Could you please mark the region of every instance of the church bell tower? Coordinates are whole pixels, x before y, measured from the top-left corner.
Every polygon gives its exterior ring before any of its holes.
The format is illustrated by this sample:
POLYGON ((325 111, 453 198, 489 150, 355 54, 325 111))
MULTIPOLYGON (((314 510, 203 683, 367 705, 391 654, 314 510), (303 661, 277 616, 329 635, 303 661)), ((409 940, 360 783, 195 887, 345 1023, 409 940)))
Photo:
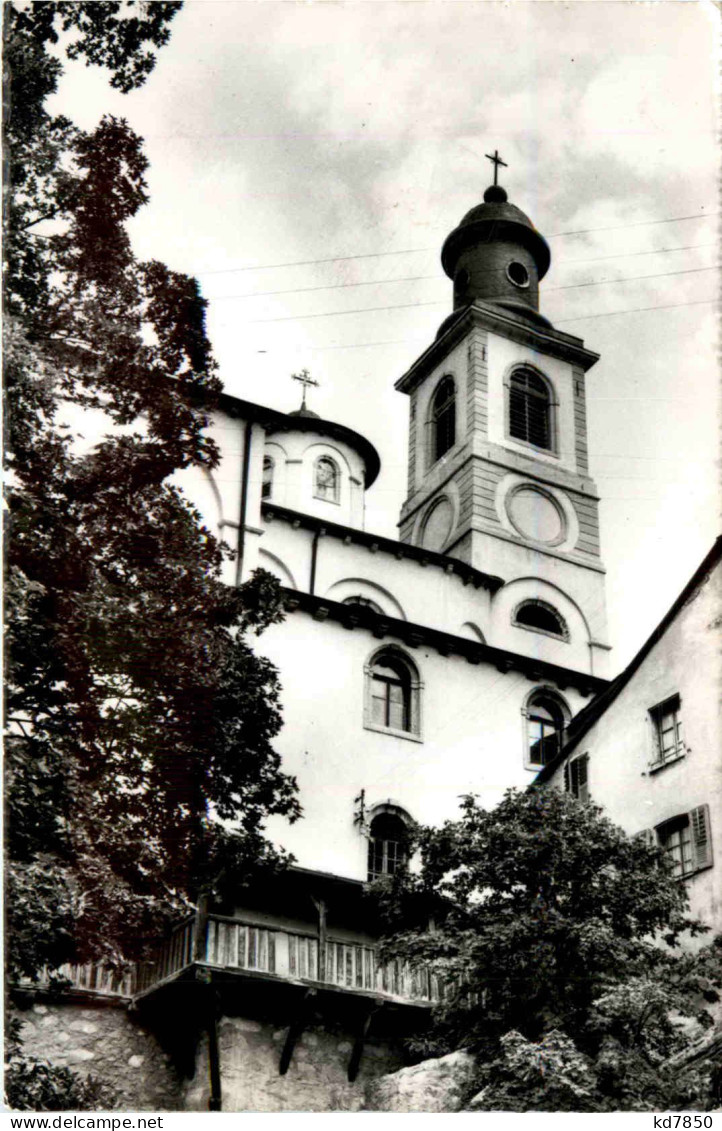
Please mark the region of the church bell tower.
POLYGON ((601 674, 607 653, 603 570, 600 558, 597 492, 588 470, 585 388, 586 374, 599 358, 579 338, 556 330, 539 311, 539 286, 552 260, 547 242, 496 181, 501 158, 494 152, 494 183, 447 237, 440 255, 443 269, 453 283, 453 313, 443 321, 432 344, 395 385, 410 398, 408 495, 399 520, 400 540, 448 555, 510 582, 521 579, 538 581, 540 610, 557 591, 577 608, 588 626, 592 668, 601 674))

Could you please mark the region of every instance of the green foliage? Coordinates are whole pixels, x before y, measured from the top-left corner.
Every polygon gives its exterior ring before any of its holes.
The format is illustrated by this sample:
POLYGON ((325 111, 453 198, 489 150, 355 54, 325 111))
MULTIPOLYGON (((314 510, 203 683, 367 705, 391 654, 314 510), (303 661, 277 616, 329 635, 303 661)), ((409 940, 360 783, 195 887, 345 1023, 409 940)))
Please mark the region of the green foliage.
POLYGON ((480 1091, 471 1104, 472 1110, 545 1111, 611 1111, 710 1110, 717 1106, 715 1053, 716 1045, 704 1036, 713 1024, 695 989, 695 981, 704 980, 708 994, 713 984, 722 987, 722 937, 695 955, 680 955, 658 979, 638 978, 620 982, 592 1004, 587 1034, 581 1033, 575 1042, 559 1029, 546 1033, 536 1042, 529 1042, 517 1032, 506 1033, 499 1042, 494 1056, 483 1064, 480 1074, 480 1091), (709 1055, 695 1058, 693 1053, 709 1043, 709 1055))
POLYGON ((42 966, 77 960, 134 958, 199 891, 253 859, 275 859, 263 835, 263 820, 270 813, 298 816, 294 781, 282 773, 272 741, 280 726, 278 678, 273 666, 254 654, 246 638, 282 617, 275 579, 261 572, 238 590, 220 582, 225 550, 168 477, 188 467, 213 469, 219 456, 205 429, 220 386, 205 329, 205 305, 195 280, 134 256, 126 225, 147 200, 143 147, 125 121, 107 116, 88 134, 46 109, 63 68, 59 52, 108 68, 111 84, 126 92, 143 83, 180 4, 56 3, 7 4, 4 58, 12 90, 7 135, 11 180, 6 216, 7 302, 5 362, 11 478, 7 600, 7 716, 10 721, 7 775, 10 964, 14 976, 33 977, 42 966), (84 437, 86 429, 104 437, 92 447, 84 437))
POLYGON ((509 1112, 550 1111, 598 1112, 603 1109, 595 1099, 596 1081, 589 1061, 560 1030, 551 1030, 537 1043, 529 1042, 518 1032, 510 1031, 501 1038, 498 1056, 482 1069, 481 1090, 474 1099, 472 1109, 476 1111, 505 1111, 509 1112))
POLYGON ((5 1049, 5 1100, 10 1109, 17 1111, 110 1110, 116 1105, 117 1095, 113 1089, 90 1076, 84 1078, 69 1068, 53 1066, 44 1060, 25 1054, 20 1037, 20 1021, 13 1017, 7 1026, 5 1049))
POLYGON ((665 962, 665 954, 648 941, 656 932, 665 931, 673 940, 683 928, 700 929, 684 918, 685 892, 660 866, 660 851, 624 834, 591 805, 583 805, 557 790, 509 791, 499 806, 487 813, 470 796, 463 801, 461 817, 437 829, 418 829, 416 841, 421 861, 420 873, 400 876, 390 894, 391 924, 407 926, 388 943, 389 952, 426 961, 447 980, 450 992, 438 1014, 438 1028, 452 1047, 472 1036, 482 1041, 513 1029, 532 1039, 553 1027, 574 1034, 587 1017, 592 1002, 617 981, 621 970, 627 976, 665 962), (429 914, 435 914, 436 929, 428 929, 429 914))
POLYGON ((690 1102, 704 1093, 705 1069, 695 1084, 692 1072, 681 1086, 660 1080, 657 1068, 711 1023, 703 1007, 716 996, 722 981, 721 949, 716 943, 695 956, 681 955, 672 948, 684 930, 695 934, 707 928, 686 917, 687 894, 665 867, 663 853, 638 838, 629 838, 593 805, 583 804, 558 790, 509 791, 497 808, 485 812, 473 797, 464 798, 460 818, 438 829, 418 828, 414 834, 421 870, 398 875, 375 895, 389 928, 382 953, 429 966, 445 982, 445 1000, 435 1009, 431 1030, 414 1043, 417 1055, 438 1055, 459 1047, 475 1049, 487 1066, 481 1110, 606 1110, 659 1107, 685 1095, 690 1102))

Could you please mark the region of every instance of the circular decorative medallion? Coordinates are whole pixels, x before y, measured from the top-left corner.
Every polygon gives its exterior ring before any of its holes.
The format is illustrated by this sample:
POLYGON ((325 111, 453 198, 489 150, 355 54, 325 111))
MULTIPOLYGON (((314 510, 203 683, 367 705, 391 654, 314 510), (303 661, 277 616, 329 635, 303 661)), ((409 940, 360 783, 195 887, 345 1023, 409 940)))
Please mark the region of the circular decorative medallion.
POLYGON ((528 540, 552 546, 561 543, 566 538, 566 522, 563 510, 553 497, 535 486, 522 484, 508 494, 506 501, 506 510, 511 523, 520 535, 528 540))
POLYGON ((453 508, 448 498, 442 498, 438 503, 434 504, 427 514, 422 528, 421 545, 428 550, 440 551, 446 543, 451 533, 453 521, 453 508))

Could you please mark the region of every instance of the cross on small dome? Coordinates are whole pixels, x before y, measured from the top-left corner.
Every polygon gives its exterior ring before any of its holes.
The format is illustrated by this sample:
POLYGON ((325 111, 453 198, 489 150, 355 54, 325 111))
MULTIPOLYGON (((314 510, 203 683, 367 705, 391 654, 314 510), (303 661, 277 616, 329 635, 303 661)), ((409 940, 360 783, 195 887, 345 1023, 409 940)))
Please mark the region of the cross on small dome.
POLYGON ((301 411, 306 410, 306 400, 307 388, 311 386, 315 387, 319 387, 319 382, 311 378, 308 370, 304 368, 299 374, 292 374, 292 380, 293 379, 301 383, 303 387, 303 394, 302 398, 301 411))

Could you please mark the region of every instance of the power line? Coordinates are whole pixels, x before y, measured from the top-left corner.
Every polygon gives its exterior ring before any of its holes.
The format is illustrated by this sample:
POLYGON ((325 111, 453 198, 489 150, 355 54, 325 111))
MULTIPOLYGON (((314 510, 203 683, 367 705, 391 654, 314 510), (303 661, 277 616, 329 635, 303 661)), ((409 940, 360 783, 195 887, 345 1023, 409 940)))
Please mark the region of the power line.
MULTIPOLYGON (((292 343, 283 347, 287 349, 307 349, 316 352, 345 349, 372 348, 399 344, 404 345, 429 340, 425 337, 418 336, 414 338, 408 338, 367 342, 316 346, 305 343, 292 343)), ((627 308, 616 311, 605 312, 556 321, 554 325, 559 325, 582 320, 594 319, 631 313, 670 309, 688 306, 714 304, 719 300, 715 299, 699 300, 639 308, 627 308)))
POLYGON ((646 280, 714 270, 718 269, 722 264, 718 263, 707 267, 680 270, 668 272, 603 280, 578 283, 547 288, 545 293, 561 290, 573 289, 590 286, 596 286, 617 283, 624 283, 630 281, 646 280))
POLYGON ((210 301, 221 301, 229 299, 239 299, 272 296, 349 288, 364 286, 385 285, 400 282, 430 280, 439 280, 438 271, 435 275, 404 277, 385 280, 375 280, 359 282, 297 288, 291 288, 279 290, 262 292, 251 292, 239 295, 226 295, 211 297, 210 301))
MULTIPOLYGON (((334 317, 367 312, 378 312, 409 308, 443 305, 446 300, 441 300, 416 303, 393 304, 385 306, 366 308, 354 308, 350 310, 324 312, 302 315, 288 315, 269 318, 249 320, 249 324, 260 324, 272 322, 309 320, 316 318, 334 317)), ((721 265, 716 264, 709 267, 689 269, 677 271, 630 277, 619 279, 573 284, 548 289, 551 291, 574 289, 582 287, 606 285, 631 281, 644 280, 715 270, 721 265)))
POLYGON ((306 315, 283 316, 271 318, 249 320, 247 324, 257 324, 274 323, 284 321, 297 321, 362 313, 379 312, 399 309, 432 306, 441 306, 446 304, 446 298, 441 300, 418 303, 397 304, 367 308, 356 308, 346 311, 324 312, 306 315))
POLYGON ((605 312, 584 316, 579 316, 574 318, 560 320, 555 324, 559 325, 582 320, 588 320, 630 313, 669 309, 686 306, 713 304, 718 303, 718 298, 706 300, 699 300, 639 308, 626 308, 621 310, 605 312))
POLYGON ((426 252, 435 249, 431 248, 418 248, 414 249, 401 249, 397 251, 348 255, 302 261, 289 261, 272 264, 262 264, 250 266, 202 271, 196 273, 201 276, 225 273, 235 273, 298 266, 303 266, 362 259, 377 258, 388 256, 426 252))
POLYGON ((648 226, 694 219, 705 218, 710 218, 715 215, 719 214, 717 209, 714 212, 693 214, 687 216, 647 221, 634 222, 629 224, 608 226, 570 231, 557 233, 553 233, 549 238, 555 238, 563 236, 585 234, 601 231, 626 230, 628 228, 643 226, 648 226))
POLYGON ((686 245, 670 248, 657 249, 627 253, 620 253, 612 255, 590 258, 567 260, 561 266, 565 267, 570 264, 597 262, 614 259, 656 255, 684 250, 699 249, 718 246, 717 243, 706 243, 704 244, 686 245))
MULTIPOLYGON (((433 247, 402 249, 394 251, 348 255, 301 261, 288 261, 279 263, 250 265, 241 267, 209 270, 195 272, 201 276, 225 273, 234 273, 337 262, 425 252, 437 250, 433 247)), ((709 219, 720 213, 716 212, 692 214, 686 216, 647 221, 640 221, 629 224, 608 226, 588 229, 572 230, 551 234, 548 238, 559 238, 565 236, 585 234, 602 231, 624 230, 631 227, 648 226, 699 219, 709 219)))
MULTIPOLYGON (((438 272, 433 275, 404 277, 337 284, 329 284, 310 287, 290 288, 261 292, 250 292, 241 294, 210 296, 210 301, 222 301, 315 292, 327 290, 345 289, 366 286, 379 286, 410 281, 424 281, 439 280, 438 272)), ((639 256, 659 255, 664 253, 697 248, 705 248, 718 245, 711 244, 694 245, 651 251, 629 253, 611 256, 606 256, 589 259, 571 260, 570 263, 584 263, 639 256)), ((558 287, 545 288, 545 291, 563 289, 558 287)), ((591 284, 575 284, 582 286, 591 284)))

